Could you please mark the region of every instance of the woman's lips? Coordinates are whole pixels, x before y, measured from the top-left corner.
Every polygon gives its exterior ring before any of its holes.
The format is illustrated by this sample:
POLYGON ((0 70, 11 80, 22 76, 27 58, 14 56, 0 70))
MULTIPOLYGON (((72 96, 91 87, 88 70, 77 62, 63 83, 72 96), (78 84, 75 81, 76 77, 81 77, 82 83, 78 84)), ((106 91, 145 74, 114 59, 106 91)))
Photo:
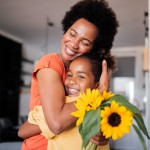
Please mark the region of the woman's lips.
POLYGON ((68 48, 66 48, 66 53, 69 55, 75 55, 76 53, 70 49, 68 48))

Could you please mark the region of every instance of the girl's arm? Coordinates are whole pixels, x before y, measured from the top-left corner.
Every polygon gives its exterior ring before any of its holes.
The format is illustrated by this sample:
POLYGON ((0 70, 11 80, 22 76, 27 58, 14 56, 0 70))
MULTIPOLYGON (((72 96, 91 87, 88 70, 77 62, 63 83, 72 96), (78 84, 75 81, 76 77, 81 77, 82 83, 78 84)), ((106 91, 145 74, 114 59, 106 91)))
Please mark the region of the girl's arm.
POLYGON ((99 87, 98 87, 100 92, 102 93, 104 90, 109 91, 110 86, 110 82, 111 70, 109 69, 108 68, 106 60, 103 60, 102 63, 102 72, 99 83, 99 87))
MULTIPOLYGON (((102 72, 99 83, 99 87, 98 87, 100 92, 102 93, 104 90, 109 91, 110 83, 110 78, 111 72, 108 68, 106 60, 103 60, 102 65, 102 72)), ((106 139, 102 134, 103 133, 100 133, 98 134, 91 139, 91 141, 97 145, 104 145, 108 144, 109 140, 110 139, 106 139)))
POLYGON ((39 127, 39 126, 31 124, 27 121, 21 125, 18 131, 18 136, 22 138, 22 139, 26 139, 30 137, 34 136, 40 133, 41 133, 41 131, 39 127))

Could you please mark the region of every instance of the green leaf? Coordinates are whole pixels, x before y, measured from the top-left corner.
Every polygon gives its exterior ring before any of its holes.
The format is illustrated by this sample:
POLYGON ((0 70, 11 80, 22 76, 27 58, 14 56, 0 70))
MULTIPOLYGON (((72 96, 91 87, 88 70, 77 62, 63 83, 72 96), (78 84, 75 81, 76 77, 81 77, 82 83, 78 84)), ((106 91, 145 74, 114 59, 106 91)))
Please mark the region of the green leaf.
POLYGON ((137 113, 140 114, 141 113, 139 109, 128 101, 124 96, 117 94, 116 95, 112 97, 108 100, 103 103, 103 105, 110 105, 112 101, 114 101, 123 106, 124 106, 133 113, 137 113))
POLYGON ((146 135, 149 140, 150 138, 150 136, 149 135, 146 127, 142 116, 141 114, 134 114, 134 118, 138 126, 142 132, 146 135))
POLYGON ((91 111, 87 112, 82 123, 79 127, 79 131, 83 141, 83 145, 81 145, 85 148, 92 137, 100 132, 100 108, 99 108, 95 110, 89 110, 91 111))
POLYGON ((144 139, 141 132, 137 126, 133 124, 134 129, 136 132, 139 138, 139 139, 141 142, 143 146, 144 150, 147 150, 147 147, 144 139))

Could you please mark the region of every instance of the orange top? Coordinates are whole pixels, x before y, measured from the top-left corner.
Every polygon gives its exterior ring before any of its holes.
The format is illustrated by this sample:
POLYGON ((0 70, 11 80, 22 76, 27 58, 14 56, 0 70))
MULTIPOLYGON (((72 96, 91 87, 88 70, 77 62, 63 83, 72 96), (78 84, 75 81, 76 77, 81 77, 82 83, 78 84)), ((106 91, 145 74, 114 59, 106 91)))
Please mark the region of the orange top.
MULTIPOLYGON (((38 63, 36 65, 32 74, 31 92, 30 101, 30 111, 34 109, 34 106, 41 105, 39 93, 38 84, 36 76, 37 71, 43 68, 51 68, 55 70, 60 76, 62 80, 62 81, 64 84, 66 72, 65 67, 61 59, 55 54, 49 54, 44 56, 38 61, 38 63)), ((24 141, 22 146, 22 150, 46 150, 47 148, 48 141, 45 137, 40 134, 29 138, 25 140, 24 141)))

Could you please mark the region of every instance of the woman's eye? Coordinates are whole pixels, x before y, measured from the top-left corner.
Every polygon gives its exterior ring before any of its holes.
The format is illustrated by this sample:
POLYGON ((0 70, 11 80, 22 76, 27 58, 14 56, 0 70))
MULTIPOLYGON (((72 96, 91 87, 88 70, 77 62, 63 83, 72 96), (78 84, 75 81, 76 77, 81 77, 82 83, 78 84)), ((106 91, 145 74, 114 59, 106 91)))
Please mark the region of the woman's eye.
POLYGON ((86 46, 91 46, 91 43, 89 41, 84 40, 83 39, 82 44, 86 46))
POLYGON ((71 31, 70 34, 73 38, 74 37, 76 36, 75 32, 71 31))

